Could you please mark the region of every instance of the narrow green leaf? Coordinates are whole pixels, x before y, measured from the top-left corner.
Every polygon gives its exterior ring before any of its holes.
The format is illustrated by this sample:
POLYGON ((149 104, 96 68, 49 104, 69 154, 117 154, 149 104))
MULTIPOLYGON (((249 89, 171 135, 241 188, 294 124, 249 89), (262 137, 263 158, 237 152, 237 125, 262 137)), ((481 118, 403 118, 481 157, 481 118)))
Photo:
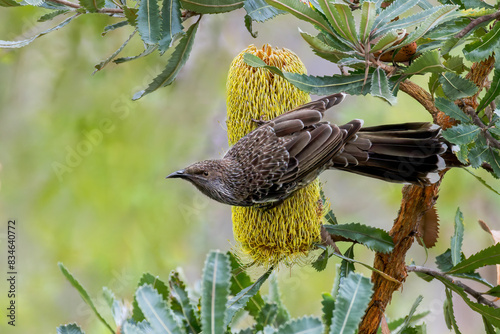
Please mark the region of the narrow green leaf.
POLYGON ((330 256, 330 248, 326 247, 326 248, 320 255, 311 265, 316 271, 320 272, 326 269, 327 264, 330 256))
POLYGON ((371 32, 376 16, 376 3, 369 1, 364 1, 362 5, 362 10, 360 23, 359 30, 359 36, 360 40, 364 43, 368 41, 368 38, 371 32))
POLYGON ((270 4, 276 8, 290 13, 296 17, 300 19, 310 23, 318 27, 325 32, 332 33, 333 32, 325 18, 319 13, 311 8, 306 4, 300 1, 292 0, 266 0, 266 2, 270 4))
POLYGON ((103 36, 107 34, 109 32, 125 26, 129 25, 129 22, 126 20, 124 20, 119 22, 106 26, 101 34, 101 36, 103 36))
POLYGON ((466 273, 487 265, 491 265, 500 264, 500 243, 484 249, 477 253, 462 261, 449 270, 447 273, 450 274, 466 273))
POLYGON ((444 94, 451 100, 455 100, 461 98, 468 97, 473 95, 477 92, 478 88, 474 83, 452 72, 448 73, 445 73, 440 76, 439 81, 442 86, 444 94))
MULTIPOLYGON (((149 284, 162 296, 163 300, 167 302, 169 299, 169 290, 165 283, 157 276, 156 277, 149 273, 144 273, 141 277, 138 283, 138 288, 144 285, 149 284)), ((145 319, 144 315, 138 305, 136 297, 134 295, 133 308, 133 313, 132 317, 136 322, 140 322, 145 319)))
POLYGON ((488 147, 487 151, 486 160, 489 163, 493 170, 493 176, 497 178, 500 178, 500 154, 499 150, 491 147, 488 147))
POLYGON ((451 38, 466 27, 470 20, 466 18, 459 18, 447 21, 440 24, 428 31, 422 38, 428 38, 434 40, 447 40, 451 38))
POLYGON ((424 53, 414 61, 412 63, 405 71, 404 74, 409 75, 415 74, 432 73, 438 73, 443 72, 447 70, 441 62, 439 50, 432 50, 424 53))
POLYGON ((84 334, 83 330, 76 324, 72 323, 74 324, 68 324, 57 327, 57 334, 84 334))
MULTIPOLYGON (((136 30, 135 29, 132 33, 118 49, 106 59, 98 64, 97 64, 94 66, 96 70, 92 73, 94 74, 98 71, 102 70, 105 66, 115 58, 125 47, 130 41, 132 39, 136 32, 136 30)), ((126 22, 128 21, 123 21, 126 22)))
POLYGON ((317 55, 330 61, 336 63, 341 59, 350 56, 350 54, 338 50, 329 45, 317 36, 316 37, 304 32, 299 29, 300 34, 304 39, 311 47, 317 55))
POLYGON ((79 0, 79 4, 89 12, 96 12, 100 9, 104 7, 105 1, 103 0, 79 0))
MULTIPOLYGON (((430 15, 412 32, 406 38, 401 45, 407 45, 416 41, 427 33, 430 29, 434 27, 440 22, 446 19, 447 16, 458 8, 458 6, 446 5, 444 6, 440 6, 439 9, 430 15)), ((399 46, 393 46, 392 49, 399 47, 399 46)))
POLYGON ((451 253, 451 257, 453 266, 455 266, 462 261, 462 257, 461 259, 462 250, 463 236, 464 232, 463 215, 458 207, 455 218, 455 222, 454 233, 451 239, 451 248, 450 246, 451 253))
POLYGON ((404 13, 419 3, 419 0, 395 0, 391 5, 385 8, 375 20, 373 27, 374 30, 380 29, 386 24, 387 24, 392 20, 398 16, 404 13))
POLYGON ((460 124, 442 132, 443 137, 447 140, 454 144, 460 145, 465 144, 471 143, 471 142, 475 141, 481 131, 479 127, 473 124, 460 124))
POLYGON ((182 22, 180 6, 179 0, 163 0, 161 16, 161 36, 159 42, 159 49, 162 53, 166 51, 171 45, 176 35, 182 33, 183 29, 182 22))
POLYGON ((460 334, 460 332, 458 328, 454 314, 453 305, 452 294, 450 290, 451 289, 446 288, 445 290, 446 294, 446 299, 444 302, 443 307, 443 311, 445 319, 446 324, 449 330, 454 330, 456 334, 460 334))
POLYGON ((291 320, 278 328, 278 330, 274 333, 279 334, 321 334, 323 331, 323 325, 319 318, 311 317, 301 317, 303 318, 295 319, 291 320))
POLYGON ((197 13, 206 14, 211 14, 229 12, 237 9, 243 7, 244 1, 242 0, 181 0, 181 7, 185 9, 193 11, 197 13))
MULTIPOLYGON (((347 277, 350 273, 355 271, 355 268, 353 262, 343 259, 341 263, 339 274, 341 280, 347 277)), ((343 256, 350 259, 354 259, 354 244, 353 244, 344 252, 343 256)))
POLYGON ((126 18, 130 25, 136 27, 137 25, 137 20, 138 14, 137 16, 138 9, 136 8, 131 8, 124 6, 123 8, 124 14, 126 18))
POLYGON ((262 330, 267 326, 271 326, 275 320, 277 315, 278 310, 278 306, 275 304, 266 303, 260 312, 256 319, 256 325, 255 329, 258 331, 262 330))
POLYGON ((202 286, 201 311, 201 321, 203 332, 207 334, 225 333, 227 326, 235 312, 230 317, 229 312, 225 310, 236 303, 227 305, 230 287, 231 273, 231 269, 229 257, 225 254, 218 251, 212 251, 208 254, 203 271, 202 286))
POLYGON ((370 50, 371 54, 372 53, 382 50, 385 50, 396 44, 404 38, 406 33, 406 30, 390 30, 381 38, 375 44, 370 50))
POLYGON ((483 323, 485 328, 485 333, 488 334, 497 334, 499 333, 489 321, 486 317, 483 316, 482 319, 483 319, 483 323))
POLYGON ((246 10, 247 14, 253 21, 262 22, 266 21, 275 17, 275 16, 285 14, 286 12, 282 10, 278 9, 267 3, 263 0, 245 0, 244 3, 244 9, 246 10))
MULTIPOLYGON (((403 317, 405 318, 400 318, 392 321, 388 323, 388 326, 391 331, 395 330, 397 328, 403 324, 407 319, 407 317, 403 317)), ((430 311, 426 311, 414 315, 412 316, 410 321, 410 325, 414 325, 417 322, 422 319, 430 313, 430 311)))
POLYGON ((496 297, 500 297, 500 285, 497 285, 486 292, 483 294, 485 294, 496 297))
POLYGON ((390 89, 388 84, 388 80, 386 74, 384 70, 378 67, 372 75, 371 86, 371 95, 382 98, 382 99, 386 100, 389 104, 394 105, 397 101, 396 97, 392 93, 390 89))
POLYGON ((381 229, 357 223, 349 223, 351 224, 329 225, 325 225, 325 227, 329 233, 342 236, 349 239, 354 240, 377 252, 387 253, 393 250, 394 244, 392 239, 387 232, 381 229))
POLYGON ((473 311, 477 312, 485 317, 495 326, 500 328, 500 309, 491 307, 471 301, 468 297, 465 291, 460 287, 452 283, 446 279, 441 277, 436 277, 436 279, 442 282, 446 287, 455 292, 460 296, 473 311))
POLYGON ((199 24, 199 20, 191 26, 177 45, 168 62, 163 72, 154 79, 145 90, 138 92, 133 96, 133 100, 136 100, 152 92, 161 87, 168 86, 174 81, 176 76, 187 60, 191 51, 197 29, 199 24))
POLYGON ((441 97, 437 97, 435 101, 435 106, 440 110, 446 114, 448 116, 454 119, 463 123, 468 123, 472 121, 470 119, 456 104, 449 100, 441 97))
POLYGON ((172 270, 169 280, 169 284, 173 294, 179 303, 182 309, 183 318, 190 333, 201 333, 201 325, 197 319, 196 314, 189 298, 187 289, 184 283, 180 278, 178 272, 172 270))
MULTIPOLYGON (((231 252, 226 252, 230 259, 232 272, 230 292, 234 297, 244 289, 254 284, 251 279, 249 275, 245 271, 236 258, 231 252)), ((261 309, 265 304, 257 288, 257 292, 252 296, 249 293, 250 298, 246 304, 245 308, 254 318, 257 317, 261 309)))
POLYGON ((322 300, 321 302, 323 306, 322 309, 322 316, 323 322, 326 327, 324 332, 329 333, 331 324, 332 324, 333 312, 335 308, 335 300, 331 295, 327 293, 323 293, 322 296, 322 300))
POLYGON ((183 331, 177 322, 171 309, 168 308, 167 304, 161 295, 149 284, 146 284, 137 289, 135 296, 137 300, 138 304, 146 319, 148 321, 155 333, 176 334, 182 334, 183 331))
POLYGON ((157 0, 141 0, 139 6, 137 17, 137 28, 142 39, 145 44, 150 45, 158 43, 160 38, 160 16, 158 4, 157 0))
POLYGON ((84 301, 92 310, 101 322, 112 332, 114 332, 110 325, 108 324, 98 311, 89 295, 85 289, 67 269, 63 264, 64 263, 59 262, 58 265, 60 269, 63 274, 73 287, 77 290, 84 301))
MULTIPOLYGON (((494 74, 490 87, 486 92, 485 96, 481 99, 480 103, 477 109, 477 111, 481 111, 497 98, 500 94, 500 66, 499 62, 495 62, 495 67, 494 74)), ((500 26, 500 24, 497 25, 500 26)))
POLYGON ((281 295, 277 280, 275 275, 269 280, 269 292, 268 296, 269 302, 275 303, 278 307, 278 311, 277 316, 275 322, 277 326, 283 325, 290 320, 290 313, 282 302, 281 295))
POLYGON ((439 9, 437 5, 436 7, 432 7, 427 10, 390 22, 377 29, 373 37, 376 38, 384 34, 388 31, 393 30, 410 29, 410 28, 419 24, 424 21, 427 17, 431 15, 439 9))
POLYGON ((25 40, 15 41, 6 41, 0 40, 0 48, 19 48, 27 45, 34 41, 34 40, 51 32, 59 29, 65 26, 69 23, 75 18, 81 14, 78 13, 66 19, 54 27, 53 27, 38 34, 30 38, 25 40))
POLYGON ((495 24, 493 28, 487 34, 483 36, 477 41, 469 44, 465 46, 463 52, 466 59, 472 62, 478 62, 490 56, 495 52, 498 53, 500 50, 500 25, 495 24))
POLYGON ((51 20, 57 16, 70 12, 69 11, 64 9, 62 10, 56 10, 41 16, 37 21, 38 22, 45 22, 51 20))
POLYGON ((115 64, 119 64, 130 61, 138 59, 148 55, 154 52, 158 47, 158 45, 149 45, 143 52, 138 55, 134 56, 126 57, 122 57, 114 59, 113 61, 115 64))
POLYGON ((445 61, 443 62, 447 69, 448 69, 458 74, 460 74, 464 72, 467 68, 464 63, 464 61, 463 57, 459 56, 450 56, 452 57, 447 57, 445 61))
POLYGON ((338 35, 347 40, 353 43, 353 45, 358 45, 358 40, 355 24, 354 18, 351 10, 349 6, 345 4, 335 3, 331 2, 327 0, 318 0, 319 4, 330 24, 334 28, 338 35))
POLYGON ((367 278, 355 273, 350 273, 341 283, 335 305, 335 309, 333 312, 332 325, 330 330, 330 334, 346 334, 355 333, 359 323, 365 312, 373 292, 372 289, 373 283, 367 278))
POLYGON ((487 183, 484 179, 470 171, 469 169, 465 168, 462 169, 464 170, 470 174, 474 177, 487 188, 496 194, 500 196, 500 192, 496 190, 487 183))
POLYGON ((414 320, 413 321, 414 314, 419 305, 423 299, 423 298, 420 294, 414 302, 408 314, 404 319, 401 325, 396 328, 391 334, 395 334, 406 333, 406 330, 410 328, 410 326, 414 320))
POLYGON ((22 5, 14 0, 0 0, 0 6, 3 7, 15 7, 20 6, 22 5))

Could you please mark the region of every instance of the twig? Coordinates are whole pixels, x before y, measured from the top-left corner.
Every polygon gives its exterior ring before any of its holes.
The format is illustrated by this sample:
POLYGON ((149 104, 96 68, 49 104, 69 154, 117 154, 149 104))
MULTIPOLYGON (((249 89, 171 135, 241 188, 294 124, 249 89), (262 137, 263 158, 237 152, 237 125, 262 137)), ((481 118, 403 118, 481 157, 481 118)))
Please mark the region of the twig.
POLYGON ((500 12, 495 13, 483 16, 480 17, 470 22, 467 26, 454 36, 456 38, 460 39, 466 35, 477 26, 484 22, 500 18, 500 12))
POLYGON ((420 266, 412 265, 408 265, 405 269, 409 272, 416 272, 423 273, 429 275, 433 277, 439 277, 445 279, 453 284, 462 288, 466 292, 475 298, 476 298, 479 303, 495 308, 500 308, 491 301, 487 299, 479 292, 473 289, 467 285, 456 279, 437 270, 420 266))
POLYGON ((483 134, 485 137, 487 141, 489 146, 496 147, 494 148, 500 149, 500 142, 493 137, 488 130, 489 126, 485 125, 482 121, 478 116, 476 112, 473 108, 469 106, 465 106, 465 110, 468 115, 471 116, 473 123, 482 129, 483 134))

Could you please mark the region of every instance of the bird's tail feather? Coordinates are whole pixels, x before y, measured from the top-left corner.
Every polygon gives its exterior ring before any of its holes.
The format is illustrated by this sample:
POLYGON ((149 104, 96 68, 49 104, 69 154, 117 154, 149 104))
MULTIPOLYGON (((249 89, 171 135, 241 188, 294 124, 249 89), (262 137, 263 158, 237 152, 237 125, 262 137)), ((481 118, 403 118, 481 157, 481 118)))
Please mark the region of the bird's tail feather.
POLYGON ((439 171, 449 167, 462 165, 452 152, 452 145, 443 139, 440 134, 441 130, 438 126, 427 123, 404 123, 361 128, 355 137, 346 144, 344 152, 337 157, 334 162, 334 168, 340 169, 359 174, 392 182, 411 183, 425 185, 434 183, 439 180, 439 171), (344 166, 339 165, 339 161, 345 161, 344 166))

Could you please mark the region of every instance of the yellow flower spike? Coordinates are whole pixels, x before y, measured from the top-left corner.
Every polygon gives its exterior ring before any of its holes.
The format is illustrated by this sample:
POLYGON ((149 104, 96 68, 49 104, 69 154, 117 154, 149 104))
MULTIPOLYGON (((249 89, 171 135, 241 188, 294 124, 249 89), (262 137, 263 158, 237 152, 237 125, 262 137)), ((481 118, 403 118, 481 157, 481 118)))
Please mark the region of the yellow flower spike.
MULTIPOLYGON (((320 181, 316 180, 306 187, 297 191, 280 205, 271 209, 262 209, 250 207, 232 207, 233 232, 237 243, 236 252, 244 263, 252 263, 267 268, 282 263, 288 265, 305 261, 314 243, 321 242, 320 229, 324 213, 320 195, 320 181)), ((275 66, 287 72, 306 73, 306 69, 300 59, 291 50, 274 48, 265 44, 261 50, 251 45, 237 56, 231 64, 227 81, 227 124, 229 144, 233 145, 258 125, 253 120, 269 120, 287 111, 310 101, 309 95, 301 91, 284 79, 264 69, 251 67, 244 62, 243 57, 245 53, 251 53, 262 59, 266 64, 275 66)))

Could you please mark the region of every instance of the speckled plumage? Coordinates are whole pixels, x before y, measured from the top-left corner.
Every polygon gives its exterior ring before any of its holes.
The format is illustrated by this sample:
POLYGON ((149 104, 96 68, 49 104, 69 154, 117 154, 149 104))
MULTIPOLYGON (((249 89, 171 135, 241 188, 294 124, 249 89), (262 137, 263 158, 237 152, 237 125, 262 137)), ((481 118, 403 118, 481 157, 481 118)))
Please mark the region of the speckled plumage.
POLYGON ((362 128, 363 122, 359 119, 340 126, 324 121, 323 117, 326 110, 342 101, 345 94, 334 94, 298 107, 269 121, 255 121, 260 125, 242 138, 219 160, 209 160, 198 162, 169 176, 187 179, 206 195, 220 202, 236 206, 256 206, 277 205, 295 191, 304 187, 313 181, 323 170, 332 168, 343 170, 392 182, 402 182, 426 185, 437 181, 437 172, 447 166, 441 155, 450 153, 449 145, 440 137, 440 128, 429 123, 408 123, 362 128))

